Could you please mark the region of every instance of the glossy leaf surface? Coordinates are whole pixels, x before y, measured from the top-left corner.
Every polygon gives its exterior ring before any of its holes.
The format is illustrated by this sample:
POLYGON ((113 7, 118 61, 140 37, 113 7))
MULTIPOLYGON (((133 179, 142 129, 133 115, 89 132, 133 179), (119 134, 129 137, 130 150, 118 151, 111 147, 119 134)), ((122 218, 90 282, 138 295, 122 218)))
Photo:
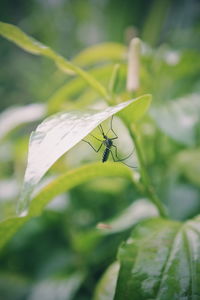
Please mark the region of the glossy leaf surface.
POLYGON ((76 111, 59 113, 52 116, 43 121, 31 135, 29 145, 28 162, 24 182, 24 186, 22 192, 21 201, 22 207, 26 206, 27 202, 34 187, 40 180, 50 167, 65 153, 79 142, 101 123, 108 118, 120 111, 126 108, 126 115, 134 122, 142 116, 142 110, 144 114, 151 99, 150 95, 146 95, 135 99, 121 103, 115 106, 109 107, 100 111, 76 111), (131 116, 128 114, 129 108, 131 116), (133 110, 136 112, 132 115, 133 110))
POLYGON ((118 279, 114 300, 120 300, 124 299, 129 300, 151 299, 164 300, 175 299, 173 300, 199 299, 200 295, 200 216, 183 224, 178 222, 161 219, 153 219, 145 221, 137 225, 130 237, 120 248, 118 255, 121 266, 118 279))

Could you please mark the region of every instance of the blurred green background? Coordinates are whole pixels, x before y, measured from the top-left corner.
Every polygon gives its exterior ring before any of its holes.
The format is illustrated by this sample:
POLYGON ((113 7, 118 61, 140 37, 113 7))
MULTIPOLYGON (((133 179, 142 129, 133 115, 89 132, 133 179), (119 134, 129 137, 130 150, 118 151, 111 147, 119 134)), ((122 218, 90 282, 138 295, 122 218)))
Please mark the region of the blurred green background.
MULTIPOLYGON (((162 1, 149 1, 145 0, 137 1, 98 0, 90 1, 72 0, 74 1, 58 0, 50 0, 10 1, 2 0, 1 5, 0 16, 2 21, 11 23, 17 25, 28 34, 48 45, 66 57, 71 58, 85 48, 91 45, 108 41, 124 43, 126 44, 132 35, 136 34, 151 46, 157 47, 162 44, 170 46, 177 50, 186 49, 194 49, 199 50, 200 44, 199 38, 200 30, 200 8, 199 1, 195 0, 187 1, 172 1, 168 0, 162 1)), ((55 76, 56 69, 52 63, 45 59, 34 57, 25 53, 16 47, 11 46, 9 42, 1 39, 1 47, 0 51, 1 63, 1 69, 0 80, 1 84, 0 95, 1 99, 0 110, 11 105, 45 101, 64 80, 63 76, 55 76)))
MULTIPOLYGON (((1 21, 15 24, 28 34, 54 49, 65 57, 71 59, 84 49, 93 45, 106 42, 118 42, 127 46, 132 36, 138 36, 145 42, 146 53, 142 59, 142 73, 140 93, 153 93, 153 102, 151 113, 140 124, 148 171, 159 196, 168 207, 171 218, 184 220, 199 213, 200 207, 200 171, 199 140, 200 89, 200 2, 196 0, 153 0, 127 0, 123 1, 113 0, 20 0, 1 0, 0 7, 1 21)), ((85 184, 58 198, 55 203, 47 208, 42 216, 33 220, 23 227, 0 253, 0 300, 71 299, 85 300, 92 299, 93 291, 100 277, 110 263, 115 260, 118 246, 129 234, 129 230, 101 238, 96 234, 95 227, 97 223, 108 219, 117 215, 133 202, 142 196, 123 179, 102 179, 85 184)), ((1 37, 0 58, 1 65, 0 74, 0 109, 2 113, 8 108, 14 105, 23 105, 35 103, 46 103, 56 90, 69 81, 70 77, 59 71, 53 63, 46 59, 28 54, 1 37)), ((13 215, 26 164, 27 147, 29 135, 38 121, 16 129, 7 135, 0 144, 0 155, 1 165, 0 176, 1 220, 13 215)), ((74 165, 80 151, 87 151, 87 147, 76 150, 64 164, 61 159, 47 175, 56 176, 74 165)))

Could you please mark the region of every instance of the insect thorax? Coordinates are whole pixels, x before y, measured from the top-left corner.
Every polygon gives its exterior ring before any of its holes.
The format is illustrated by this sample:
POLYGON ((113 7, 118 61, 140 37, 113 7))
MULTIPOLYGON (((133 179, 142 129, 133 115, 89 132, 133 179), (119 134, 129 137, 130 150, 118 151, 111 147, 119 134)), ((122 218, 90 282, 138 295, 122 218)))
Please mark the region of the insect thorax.
POLYGON ((106 138, 103 143, 104 143, 105 146, 109 148, 113 145, 113 143, 111 139, 107 138, 106 138))

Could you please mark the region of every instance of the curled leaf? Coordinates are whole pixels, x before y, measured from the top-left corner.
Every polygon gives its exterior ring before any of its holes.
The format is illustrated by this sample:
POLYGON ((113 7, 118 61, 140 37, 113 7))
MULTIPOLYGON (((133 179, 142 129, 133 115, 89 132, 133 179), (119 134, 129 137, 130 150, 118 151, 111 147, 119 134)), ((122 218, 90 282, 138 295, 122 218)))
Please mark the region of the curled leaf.
POLYGON ((143 113, 146 112, 146 99, 151 97, 149 95, 145 95, 138 98, 127 101, 100 111, 91 110, 80 112, 82 111, 76 111, 60 113, 53 115, 42 122, 31 135, 29 145, 28 160, 20 202, 20 205, 28 202, 35 185, 36 185, 51 166, 65 153, 73 147, 79 142, 101 123, 108 118, 121 111, 129 106, 131 112, 135 110, 140 115, 134 114, 129 116, 127 111, 126 115, 134 121, 141 117, 142 108, 143 106, 143 113))

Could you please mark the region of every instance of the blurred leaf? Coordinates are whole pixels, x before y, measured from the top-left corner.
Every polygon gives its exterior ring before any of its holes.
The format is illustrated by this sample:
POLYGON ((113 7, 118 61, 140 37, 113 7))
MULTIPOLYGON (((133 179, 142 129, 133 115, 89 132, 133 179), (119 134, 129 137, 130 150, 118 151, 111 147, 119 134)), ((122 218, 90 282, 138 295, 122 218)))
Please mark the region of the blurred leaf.
POLYGON ((2 248, 6 243, 18 230, 29 218, 27 217, 14 217, 7 219, 1 222, 0 223, 0 248, 2 248))
POLYGON ((95 291, 94 300, 113 300, 116 286, 117 282, 117 279, 119 271, 119 266, 120 268, 119 262, 116 262, 111 265, 108 268, 102 277, 97 286, 95 291))
POLYGON ((45 105, 41 104, 31 104, 31 105, 16 107, 10 107, 0 114, 0 139, 2 138, 9 132, 13 129, 20 125, 28 122, 32 122, 40 119, 44 117, 46 109, 45 105))
POLYGON ((119 84, 119 76, 120 66, 119 64, 115 64, 113 68, 109 82, 108 88, 110 93, 113 95, 116 93, 117 87, 119 84))
POLYGON ((13 300, 26 299, 26 296, 31 285, 32 284, 27 277, 23 276, 19 273, 15 274, 12 270, 12 272, 1 272, 0 275, 0 298, 3 300, 13 300))
MULTIPOLYGON (((58 111, 62 104, 70 100, 73 100, 76 95, 76 98, 78 94, 82 93, 84 89, 88 87, 87 83, 80 77, 79 77, 72 79, 66 83, 57 90, 55 92, 48 100, 47 103, 48 103, 49 111, 52 112, 58 111)), ((105 65, 107 66, 102 66, 97 69, 89 70, 88 73, 92 76, 99 80, 103 79, 107 79, 108 80, 113 67, 112 65, 105 65)))
POLYGON ((50 48, 44 45, 33 38, 27 35, 21 30, 18 27, 8 23, 0 22, 0 34, 9 40, 15 43, 20 47, 29 52, 33 54, 43 54, 47 56, 49 56, 53 54, 53 53, 50 49, 50 48))
POLYGON ((189 183, 183 182, 185 183, 178 183, 180 182, 176 180, 171 182, 170 186, 166 194, 166 198, 168 202, 168 209, 170 217, 175 220, 186 220, 196 215, 197 212, 200 212, 199 189, 189 183))
POLYGON ((75 57, 72 61, 76 64, 82 67, 107 61, 119 61, 125 58, 125 55, 127 50, 125 46, 121 44, 117 43, 103 43, 91 47, 86 49, 76 56, 75 57))
POLYGON ((0 34, 9 40, 15 43, 20 47, 29 52, 33 54, 42 55, 49 58, 53 60, 61 70, 70 74, 74 74, 75 73, 79 75, 92 87, 100 93, 103 97, 107 99, 108 95, 104 87, 90 75, 86 72, 70 62, 55 52, 50 48, 27 35, 16 26, 6 23, 0 21, 0 34))
POLYGON ((155 206, 151 203, 144 199, 139 200, 135 201, 121 212, 120 215, 108 220, 105 220, 101 223, 97 224, 96 228, 93 228, 87 231, 80 232, 80 233, 73 236, 73 242, 76 249, 82 253, 87 251, 87 253, 91 252, 99 241, 106 235, 117 234, 129 229, 142 220, 145 219, 158 216, 158 212, 155 206))
POLYGON ((135 99, 142 99, 142 101, 138 101, 137 104, 137 106, 132 105, 125 108, 118 113, 121 118, 126 122, 131 123, 135 122, 143 117, 143 116, 148 110, 150 106, 152 98, 151 95, 147 95, 149 94, 142 96, 135 99))
POLYGON ((89 164, 84 166, 70 171, 60 176, 51 183, 44 188, 36 197, 34 197, 30 204, 29 215, 34 216, 40 215, 44 207, 48 204, 51 199, 60 194, 83 183, 95 178, 102 177, 100 176, 107 177, 121 177, 129 180, 133 182, 134 178, 133 177, 133 171, 128 168, 120 163, 108 162, 106 164, 102 164, 102 162, 97 162, 99 163, 95 163, 89 164))
MULTIPOLYGON (((48 109, 50 113, 59 111, 60 109, 64 107, 64 105, 68 106, 69 105, 69 101, 71 101, 73 105, 80 104, 82 105, 81 99, 85 90, 87 92, 89 91, 87 83, 80 77, 79 77, 72 79, 63 85, 58 89, 55 92, 47 101, 48 105, 48 109), (79 97, 78 102, 77 100, 77 96, 79 97)), ((93 69, 88 71, 88 73, 92 75, 96 79, 100 81, 104 84, 107 84, 110 79, 113 69, 113 64, 109 64, 111 65, 104 65, 93 69)), ((124 77, 126 77, 126 68, 125 64, 121 64, 120 67, 120 78, 122 82, 124 77)), ((96 92, 97 96, 99 95, 96 92)), ((118 89, 120 86, 119 84, 118 89)), ((93 92, 95 93, 94 89, 93 92)))
POLYGON ((60 299, 61 300, 65 299, 66 300, 72 300, 76 292, 79 288, 84 278, 84 275, 80 273, 76 273, 78 274, 74 274, 69 277, 65 278, 48 278, 50 279, 41 280, 36 284, 34 286, 30 294, 27 299, 30 300, 36 300, 40 299, 47 300, 56 300, 60 299))
POLYGON ((195 94, 173 101, 168 102, 164 105, 157 107, 152 108, 151 113, 152 117, 156 122, 159 128, 173 139, 186 145, 195 145, 196 141, 196 135, 195 126, 199 123, 200 117, 200 103, 199 99, 200 95, 198 94, 195 94))
POLYGON ((129 119, 133 122, 137 120, 145 113, 150 101, 150 95, 146 95, 138 98, 127 101, 100 111, 91 110, 80 112, 82 111, 76 111, 59 113, 52 116, 43 121, 31 135, 29 145, 28 162, 24 180, 24 184, 21 196, 20 205, 22 208, 27 206, 30 196, 35 186, 40 180, 51 166, 65 153, 79 142, 101 123, 108 118, 120 111, 126 108, 125 117, 129 119), (130 107, 128 111, 126 107, 130 107))
POLYGON ((200 185, 200 149, 198 148, 196 149, 190 149, 182 151, 178 154, 175 158, 174 164, 179 168, 180 172, 184 174, 191 182, 197 185, 200 185))
POLYGON ((148 201, 144 199, 141 199, 134 202, 121 213, 121 214, 110 221, 105 221, 105 224, 109 226, 100 232, 103 234, 108 234, 117 233, 126 230, 136 224, 143 219, 158 216, 159 214, 156 208, 153 204, 148 201))
POLYGON ((194 49, 189 49, 191 50, 186 49, 180 56, 180 62, 174 65, 172 72, 171 72, 174 79, 175 80, 185 77, 188 79, 189 77, 193 79, 195 74, 198 77, 200 69, 200 62, 199 57, 200 59, 200 55, 199 51, 195 51, 194 49))
POLYGON ((123 299, 129 300, 150 299, 164 300, 173 299, 197 299, 200 292, 200 279, 199 275, 200 265, 200 216, 183 224, 178 222, 161 219, 155 219, 144 221, 136 226, 127 242, 121 245, 118 256, 121 264, 114 300, 123 299))
POLYGON ((23 217, 16 217, 10 218, 5 220, 0 223, 0 248, 2 248, 7 241, 12 237, 23 224, 33 217, 40 215, 42 212, 44 207, 54 198, 58 195, 83 183, 95 178, 95 179, 102 176, 105 177, 121 177, 133 181, 133 173, 130 169, 125 166, 121 164, 114 163, 108 162, 106 164, 98 163, 91 164, 69 171, 64 174, 60 176, 52 182, 43 188, 38 195, 33 198, 28 212, 27 216, 23 217))

